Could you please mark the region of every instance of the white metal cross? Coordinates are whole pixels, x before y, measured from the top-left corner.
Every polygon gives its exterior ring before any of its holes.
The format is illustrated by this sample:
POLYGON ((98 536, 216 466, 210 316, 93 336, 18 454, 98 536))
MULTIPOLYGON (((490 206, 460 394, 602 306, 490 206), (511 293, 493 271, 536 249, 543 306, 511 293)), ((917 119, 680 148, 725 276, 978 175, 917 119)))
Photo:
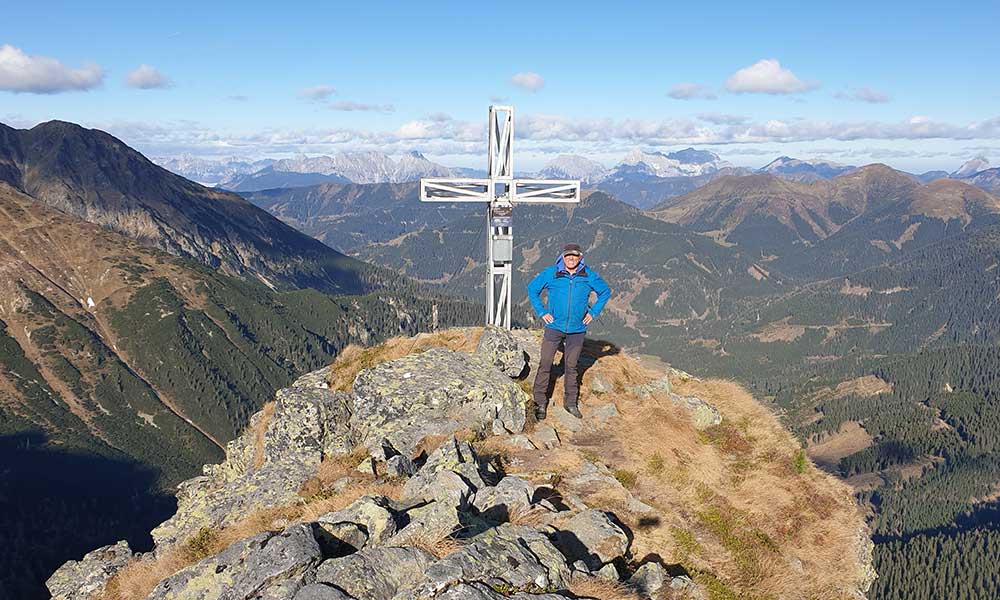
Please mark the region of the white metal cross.
POLYGON ((490 106, 488 126, 488 178, 421 178, 420 183, 420 200, 424 202, 487 202, 487 253, 488 257, 487 302, 487 324, 511 329, 512 266, 513 258, 512 214, 513 204, 576 203, 580 202, 580 182, 575 180, 514 179, 513 174, 513 106, 490 106))

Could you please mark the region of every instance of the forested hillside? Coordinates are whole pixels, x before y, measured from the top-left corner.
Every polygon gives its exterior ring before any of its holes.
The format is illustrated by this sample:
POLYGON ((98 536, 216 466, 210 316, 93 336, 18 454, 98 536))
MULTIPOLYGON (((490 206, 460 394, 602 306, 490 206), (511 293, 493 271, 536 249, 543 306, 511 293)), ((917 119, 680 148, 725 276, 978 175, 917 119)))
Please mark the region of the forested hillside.
POLYGON ((441 325, 472 323, 481 316, 480 306, 427 293, 401 278, 396 290, 353 296, 330 296, 310 289, 276 292, 261 284, 222 275, 195 262, 154 250, 38 203, 6 185, 0 184, 0 443, 0 572, 18 574, 0 583, 0 597, 39 597, 44 576, 67 559, 125 536, 143 548, 147 530, 171 510, 172 498, 163 491, 222 455, 222 447, 246 426, 248 417, 297 375, 324 364, 349 343, 372 343, 388 336, 431 329, 434 304, 441 325))

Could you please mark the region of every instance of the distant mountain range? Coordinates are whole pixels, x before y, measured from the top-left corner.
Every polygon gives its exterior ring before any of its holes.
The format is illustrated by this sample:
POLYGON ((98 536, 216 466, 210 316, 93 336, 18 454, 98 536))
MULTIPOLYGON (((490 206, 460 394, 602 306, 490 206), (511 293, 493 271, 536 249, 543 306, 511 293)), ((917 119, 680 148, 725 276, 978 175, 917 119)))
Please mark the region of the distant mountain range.
MULTIPOLYGON (((636 149, 628 153, 611 169, 592 159, 577 155, 559 155, 537 172, 522 175, 546 178, 580 180, 584 186, 599 189, 639 208, 648 209, 668 199, 694 190, 719 177, 763 173, 791 181, 810 183, 829 179, 855 171, 858 167, 819 159, 808 160, 782 156, 755 170, 734 166, 710 151, 688 148, 668 153, 636 149)), ((190 179, 234 191, 243 192, 310 186, 325 183, 404 183, 426 177, 483 177, 486 173, 475 169, 447 167, 429 160, 416 151, 394 158, 384 153, 374 151, 343 154, 250 162, 231 160, 212 162, 187 156, 159 159, 159 164, 190 179)), ((940 178, 960 179, 987 190, 1000 190, 1000 177, 985 158, 977 157, 967 162, 954 172, 936 171, 907 175, 924 184, 940 178)))

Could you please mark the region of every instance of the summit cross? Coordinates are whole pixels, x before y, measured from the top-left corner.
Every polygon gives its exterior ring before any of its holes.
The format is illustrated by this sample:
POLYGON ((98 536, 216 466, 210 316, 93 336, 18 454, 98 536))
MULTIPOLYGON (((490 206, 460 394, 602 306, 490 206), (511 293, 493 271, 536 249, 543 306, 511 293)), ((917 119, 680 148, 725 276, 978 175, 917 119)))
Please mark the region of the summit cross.
POLYGON ((420 201, 425 202, 476 202, 487 203, 487 303, 486 324, 511 329, 511 305, 513 248, 512 213, 514 204, 580 203, 580 182, 576 180, 519 179, 513 178, 513 106, 490 106, 488 125, 488 177, 483 179, 471 178, 421 178, 420 183, 420 201))

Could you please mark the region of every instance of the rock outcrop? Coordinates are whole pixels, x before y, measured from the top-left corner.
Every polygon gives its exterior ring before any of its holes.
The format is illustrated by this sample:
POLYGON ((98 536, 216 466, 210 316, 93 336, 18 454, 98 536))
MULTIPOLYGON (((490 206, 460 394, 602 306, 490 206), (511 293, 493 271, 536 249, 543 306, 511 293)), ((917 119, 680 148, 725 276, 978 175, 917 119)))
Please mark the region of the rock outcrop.
MULTIPOLYGON (((359 370, 351 392, 329 390, 330 368, 310 373, 276 395, 275 403, 254 416, 247 431, 227 445, 226 460, 179 487, 177 514, 154 530, 155 552, 135 556, 124 542, 100 549, 59 569, 47 583, 56 600, 93 600, 122 569, 184 556, 196 539, 221 531, 241 533, 169 570, 148 594, 147 600, 465 600, 601 598, 604 589, 650 599, 705 598, 705 588, 637 543, 637 528, 669 516, 633 495, 636 474, 611 469, 593 457, 567 459, 572 444, 602 439, 602 428, 628 417, 627 404, 605 403, 592 409, 597 417, 571 428, 554 419, 556 427, 536 426, 530 438, 525 431, 526 395, 512 376, 525 376, 526 353, 517 338, 502 330, 488 330, 473 354, 433 347, 359 370), (327 462, 345 466, 309 497, 302 485, 317 478, 327 462), (289 507, 299 507, 293 518, 268 516, 255 528, 242 529, 251 514, 274 515, 289 507), (365 490, 334 506, 320 503, 365 484, 365 490), (502 457, 506 451, 523 453, 519 457, 502 457)), ((647 394, 653 406, 676 395, 665 378, 634 392, 636 398, 647 394)), ((718 413, 688 402, 689 430, 710 426, 718 413)))

